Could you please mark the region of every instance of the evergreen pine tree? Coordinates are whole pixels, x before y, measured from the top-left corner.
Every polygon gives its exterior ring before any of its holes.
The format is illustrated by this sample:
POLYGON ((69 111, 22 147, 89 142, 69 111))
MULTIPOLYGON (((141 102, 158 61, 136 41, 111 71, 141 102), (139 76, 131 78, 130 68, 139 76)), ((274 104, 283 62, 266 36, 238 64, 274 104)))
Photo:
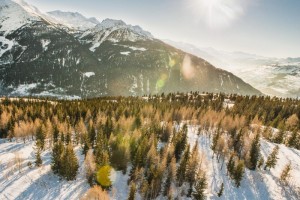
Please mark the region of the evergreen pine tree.
POLYGON ((164 196, 168 196, 170 191, 172 182, 175 180, 176 174, 176 159, 177 158, 173 157, 170 162, 169 166, 168 167, 168 172, 166 181, 165 181, 163 194, 164 196))
POLYGON ((97 137, 97 141, 95 147, 94 152, 96 163, 100 166, 104 166, 108 164, 109 162, 109 154, 106 136, 103 135, 102 132, 99 132, 97 137))
POLYGON ((61 170, 63 165, 62 161, 62 157, 64 152, 64 146, 62 142, 60 141, 58 141, 58 142, 54 144, 52 151, 52 166, 51 164, 52 169, 55 174, 59 174, 60 170, 61 170))
POLYGON ((259 144, 260 139, 260 135, 258 134, 257 134, 252 142, 250 152, 250 164, 249 169, 254 170, 256 169, 257 163, 259 158, 260 152, 260 142, 259 144))
POLYGON ((84 145, 82 149, 82 154, 86 156, 87 153, 89 149, 89 145, 87 141, 86 142, 85 140, 84 145))
POLYGON ((71 134, 69 131, 66 135, 65 141, 67 145, 71 143, 71 134))
POLYGON ((295 148, 300 149, 300 137, 299 139, 300 135, 299 137, 300 134, 296 132, 298 131, 294 130, 288 141, 288 146, 291 147, 295 148))
POLYGON ((188 161, 186 169, 186 173, 185 178, 186 176, 186 181, 189 183, 190 187, 188 191, 187 197, 191 197, 192 192, 194 183, 196 178, 195 173, 197 171, 199 158, 199 154, 198 143, 196 143, 193 149, 190 157, 188 161))
POLYGON ((65 180, 72 180, 76 179, 76 177, 78 170, 79 166, 78 164, 78 160, 71 144, 67 145, 69 146, 66 146, 64 154, 62 160, 63 165, 62 168, 61 175, 67 179, 65 180))
POLYGON ((65 141, 65 137, 64 133, 61 133, 61 139, 60 139, 63 144, 65 141))
POLYGON ((244 162, 243 160, 239 160, 237 165, 236 166, 236 167, 233 174, 235 182, 236 187, 239 187, 240 185, 241 179, 242 181, 243 176, 245 169, 244 171, 245 165, 244 167, 244 162))
POLYGON ((179 160, 183 151, 185 150, 187 142, 187 133, 188 129, 186 123, 181 130, 179 132, 175 134, 175 131, 173 131, 174 137, 173 141, 175 149, 175 156, 177 161, 179 160))
POLYGON ((222 183, 219 191, 217 195, 219 197, 221 197, 223 193, 224 189, 224 183, 222 183))
POLYGON ((220 137, 221 133, 219 129, 218 129, 216 134, 213 135, 213 139, 211 148, 213 151, 215 153, 218 141, 220 137))
POLYGON ((261 157, 258 162, 257 167, 259 170, 264 164, 264 159, 265 158, 261 157))
POLYGON ((285 135, 285 130, 282 128, 281 128, 278 133, 274 136, 273 142, 279 144, 283 143, 285 135))
POLYGON ((185 177, 187 164, 189 160, 190 155, 189 148, 190 150, 190 146, 188 145, 184 153, 184 154, 181 159, 180 162, 177 172, 177 179, 179 186, 181 186, 185 180, 187 178, 185 177))
POLYGON ((58 140, 59 135, 59 131, 57 127, 57 126, 54 127, 53 136, 53 141, 55 144, 58 140))
POLYGON ((276 145, 273 149, 273 150, 269 156, 268 156, 264 169, 266 170, 268 168, 270 169, 275 167, 277 162, 278 157, 276 156, 278 155, 279 147, 276 145))
POLYGON ((37 142, 39 139, 40 143, 40 147, 43 151, 44 148, 45 142, 45 136, 46 138, 44 129, 41 125, 37 130, 36 134, 36 138, 37 142))
POLYGON ((242 141, 243 137, 243 130, 241 129, 238 134, 234 137, 233 142, 233 146, 234 150, 237 154, 239 158, 241 158, 241 154, 243 139, 242 141))
POLYGON ((195 184, 194 187, 194 193, 193 191, 192 195, 195 200, 204 200, 206 197, 205 192, 204 194, 206 187, 207 189, 207 182, 205 174, 199 170, 197 175, 197 179, 195 184))
POLYGON ((96 132, 94 127, 93 125, 90 129, 89 127, 88 136, 88 137, 90 141, 89 141, 92 147, 93 147, 95 142, 96 136, 96 132))
POLYGON ((136 189, 136 185, 133 181, 130 185, 130 190, 129 195, 127 199, 128 200, 135 200, 136 189))
POLYGON ((230 158, 227 165, 227 174, 229 174, 229 176, 232 176, 233 172, 235 167, 234 154, 231 154, 230 158))
POLYGON ((164 185, 163 196, 167 196, 171 186, 171 178, 169 173, 168 172, 167 178, 164 185))
POLYGON ((280 180, 285 183, 286 183, 288 178, 290 177, 291 166, 291 162, 290 162, 286 165, 285 166, 282 172, 281 171, 280 180))
POLYGON ((38 168, 39 167, 42 165, 41 152, 41 143, 38 139, 36 142, 36 152, 35 156, 36 156, 35 164, 38 168))

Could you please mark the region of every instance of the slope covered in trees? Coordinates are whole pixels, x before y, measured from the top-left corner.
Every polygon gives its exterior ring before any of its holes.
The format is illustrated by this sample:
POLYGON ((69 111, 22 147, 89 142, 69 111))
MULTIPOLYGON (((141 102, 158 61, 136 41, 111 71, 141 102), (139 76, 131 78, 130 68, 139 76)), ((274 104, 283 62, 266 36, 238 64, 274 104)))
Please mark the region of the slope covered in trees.
POLYGON ((107 194, 117 199, 152 199, 161 198, 170 199, 177 198, 207 199, 228 198, 232 199, 295 198, 299 195, 300 179, 300 169, 297 163, 300 161, 299 144, 300 139, 299 128, 300 101, 292 99, 284 99, 216 94, 200 93, 195 92, 187 94, 163 94, 159 96, 131 97, 110 97, 95 99, 66 101, 25 99, 1 99, 0 115, 1 141, 0 163, 3 173, 1 184, 5 186, 0 195, 20 195, 14 198, 23 198, 35 195, 35 191, 24 191, 19 194, 12 194, 10 185, 17 184, 16 176, 20 177, 30 188, 41 187, 49 181, 51 182, 44 192, 43 199, 52 195, 58 198, 67 198, 62 190, 55 189, 56 193, 47 192, 57 188, 52 181, 61 179, 59 186, 73 185, 70 190, 79 190, 71 198, 80 198, 91 187, 86 196, 103 194, 107 194), (13 155, 23 148, 27 149, 22 156, 13 155), (19 175, 15 174, 15 169, 19 169, 19 175), (27 181, 30 176, 31 182, 27 181))

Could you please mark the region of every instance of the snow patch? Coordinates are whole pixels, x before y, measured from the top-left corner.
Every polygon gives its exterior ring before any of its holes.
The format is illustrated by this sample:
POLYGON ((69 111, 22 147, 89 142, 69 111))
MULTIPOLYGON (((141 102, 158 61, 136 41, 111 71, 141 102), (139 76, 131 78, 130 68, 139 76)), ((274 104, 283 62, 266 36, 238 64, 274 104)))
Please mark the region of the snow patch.
POLYGON ((120 52, 121 55, 124 55, 128 56, 131 52, 127 51, 125 52, 120 52))
POLYGON ((0 57, 6 52, 11 50, 11 49, 14 45, 14 41, 6 39, 5 37, 1 36, 0 37, 0 57))
POLYGON ((46 39, 42 39, 41 42, 42 46, 44 51, 47 51, 48 47, 48 46, 51 42, 51 40, 46 39))
POLYGON ((90 78, 91 76, 95 76, 95 73, 93 72, 86 72, 82 74, 84 75, 82 76, 90 78))
POLYGON ((37 87, 38 84, 36 83, 32 83, 30 84, 22 84, 18 85, 18 87, 11 93, 14 95, 24 95, 22 96, 30 95, 31 92, 29 91, 37 87))
POLYGON ((142 48, 144 47, 140 48, 132 46, 129 47, 129 48, 135 51, 146 51, 148 49, 142 48))

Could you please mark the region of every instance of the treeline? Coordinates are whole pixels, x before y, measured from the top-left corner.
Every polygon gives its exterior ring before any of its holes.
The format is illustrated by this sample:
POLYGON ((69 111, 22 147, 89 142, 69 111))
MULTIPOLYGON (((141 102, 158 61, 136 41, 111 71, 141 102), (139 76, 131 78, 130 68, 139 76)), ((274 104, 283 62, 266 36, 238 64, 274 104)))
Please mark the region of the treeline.
MULTIPOLYGON (((128 186, 130 186, 129 199, 134 199, 137 192, 145 199, 152 199, 162 195, 172 199, 178 196, 188 196, 198 199, 204 199, 207 185, 206 171, 204 167, 205 157, 197 144, 191 146, 187 141, 188 125, 199 127, 197 135, 209 138, 215 159, 220 162, 222 169, 225 165, 228 175, 236 186, 240 186, 245 167, 251 170, 264 169, 268 170, 276 165, 277 155, 276 148, 265 162, 260 153, 260 142, 261 137, 276 143, 281 143, 294 148, 300 149, 299 119, 300 115, 300 101, 293 99, 282 99, 266 97, 228 95, 191 92, 187 94, 168 94, 140 97, 110 97, 82 100, 59 100, 55 101, 27 99, 13 100, 5 99, 0 102, 0 137, 10 139, 35 140, 36 158, 36 167, 42 164, 40 153, 48 148, 52 150, 52 171, 68 180, 75 180, 78 170, 79 164, 74 148, 81 147, 81 152, 85 157, 85 168, 87 180, 91 186, 99 185, 104 189, 110 189, 109 171, 113 169, 122 171, 129 174, 128 186), (179 193, 176 188, 181 188, 179 193), (278 132, 272 128, 278 128, 278 132)), ((222 195, 224 188, 222 183, 218 192, 218 196, 222 195)), ((98 187, 93 187, 94 192, 98 187)))

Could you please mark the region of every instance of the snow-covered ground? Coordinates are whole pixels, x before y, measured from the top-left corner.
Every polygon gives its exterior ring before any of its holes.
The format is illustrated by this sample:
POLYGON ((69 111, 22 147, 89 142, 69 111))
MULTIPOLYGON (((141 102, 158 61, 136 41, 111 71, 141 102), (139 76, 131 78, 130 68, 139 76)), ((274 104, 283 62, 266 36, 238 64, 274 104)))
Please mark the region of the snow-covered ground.
MULTIPOLYGON (((300 151, 289 148, 283 145, 279 145, 279 151, 277 164, 274 169, 269 170, 257 169, 256 171, 246 170, 240 187, 236 188, 233 181, 227 176, 226 161, 221 170, 222 162, 217 162, 216 155, 213 159, 213 152, 211 149, 211 142, 208 136, 203 132, 199 137, 197 134, 198 130, 198 126, 188 126, 188 142, 191 144, 191 148, 197 141, 200 148, 200 152, 204 153, 207 161, 204 167, 207 171, 208 185, 207 195, 209 199, 234 199, 238 200, 243 199, 248 199, 252 200, 257 199, 272 199, 276 200, 287 199, 300 199, 295 192, 298 191, 298 196, 300 191, 300 151), (280 182, 280 175, 283 169, 290 161, 292 168, 291 173, 291 177, 289 180, 290 186, 286 186, 280 182), (224 183, 224 191, 221 198, 217 196, 221 183, 224 183)), ((265 160, 272 151, 276 144, 274 144, 261 139, 261 153, 265 160)))
POLYGON ((0 199, 41 199, 49 200, 52 199, 78 199, 90 188, 86 181, 83 164, 84 158, 81 154, 80 148, 76 146, 76 152, 79 159, 80 166, 79 173, 75 181, 66 181, 59 178, 58 176, 54 175, 51 169, 51 151, 47 150, 42 153, 43 166, 39 168, 34 167, 35 154, 33 148, 35 143, 31 141, 24 144, 21 140, 17 141, 9 142, 5 140, 0 140, 0 147, 0 199), (26 165, 30 162, 34 165, 31 168, 26 165), (18 157, 20 161, 19 168, 16 161, 18 157))
MULTIPOLYGON (((29 141, 23 142, 22 140, 9 142, 7 139, 0 139, 0 200, 17 199, 21 200, 26 199, 38 200, 65 199, 80 199, 90 187, 85 177, 84 160, 84 156, 81 154, 82 150, 78 145, 75 149, 79 162, 80 166, 76 180, 72 181, 67 181, 60 178, 51 171, 51 151, 49 148, 42 153, 43 166, 39 168, 34 166, 35 157, 34 146, 34 141, 29 141), (27 166, 30 161, 32 163, 32 167, 27 166), (19 160, 19 165, 17 160, 19 160)), ((127 199, 129 189, 127 184, 129 169, 128 173, 124 176, 121 171, 115 171, 112 177, 111 175, 113 184, 110 193, 111 199, 127 199)))
MULTIPOLYGON (((203 132, 198 137, 198 126, 189 126, 188 128, 188 142, 193 146, 196 141, 199 145, 199 149, 206 161, 202 165, 206 171, 208 183, 207 195, 208 199, 234 199, 238 200, 243 199, 281 199, 298 199, 296 192, 300 187, 300 151, 280 145, 277 165, 274 169, 268 170, 259 169, 255 171, 246 170, 240 187, 236 188, 233 182, 227 175, 225 162, 221 170, 222 161, 218 162, 211 149, 211 142, 207 134, 203 132), (292 170, 289 182, 289 186, 282 184, 279 179, 281 172, 285 165, 291 161, 292 170), (222 183, 224 183, 224 191, 221 198, 216 197, 222 183)), ((10 141, 2 139, 0 142, 0 199, 35 199, 40 200, 45 199, 79 199, 90 187, 86 181, 84 167, 84 157, 81 153, 81 149, 79 146, 75 147, 80 166, 76 180, 72 181, 66 181, 53 174, 51 167, 51 152, 49 148, 42 153, 43 166, 39 168, 34 166, 35 155, 34 150, 34 141, 10 141), (27 167, 29 162, 33 163, 33 167, 27 167)), ((120 171, 113 172, 112 177, 113 184, 110 193, 111 199, 124 200, 128 197, 129 186, 127 184, 129 170, 127 170, 127 174, 123 175, 120 171)), ((262 139, 261 144, 261 154, 265 159, 271 152, 275 145, 262 139)), ((140 199, 140 195, 136 195, 137 199, 140 199)))

